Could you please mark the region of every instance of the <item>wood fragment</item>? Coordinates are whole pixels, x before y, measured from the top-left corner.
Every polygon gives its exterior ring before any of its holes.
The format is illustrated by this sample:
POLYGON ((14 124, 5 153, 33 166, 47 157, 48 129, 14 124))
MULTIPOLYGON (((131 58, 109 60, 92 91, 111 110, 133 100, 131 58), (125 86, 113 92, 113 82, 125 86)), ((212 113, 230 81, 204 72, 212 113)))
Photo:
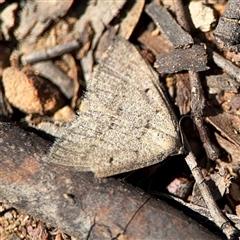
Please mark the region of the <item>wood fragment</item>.
POLYGON ((191 15, 191 19, 196 29, 200 29, 203 32, 207 32, 211 30, 214 22, 216 21, 213 10, 210 6, 205 4, 204 2, 200 0, 201 1, 192 1, 190 2, 188 7, 191 15))
POLYGON ((216 65, 223 69, 232 76, 240 83, 240 68, 235 65, 231 62, 223 57, 219 54, 217 52, 213 51, 212 54, 213 61, 214 61, 216 65))
POLYGON ((181 116, 185 115, 190 112, 191 108, 191 93, 190 86, 189 77, 188 73, 178 73, 177 75, 176 73, 177 87, 177 92, 176 99, 176 103, 179 109, 181 116))
POLYGON ((180 26, 188 32, 190 32, 190 27, 188 23, 187 23, 185 19, 186 19, 186 13, 184 7, 183 2, 178 0, 173 0, 174 5, 176 14, 176 18, 180 26))
POLYGON ((240 26, 239 22, 240 18, 240 10, 239 12, 240 6, 240 2, 237 0, 229 0, 227 4, 226 8, 224 12, 220 18, 217 26, 214 33, 218 42, 225 47, 230 51, 239 52, 240 50, 240 26))
POLYGON ((86 173, 78 172, 73 168, 48 163, 47 153, 50 147, 50 143, 33 134, 26 132, 19 128, 8 123, 0 123, 0 162, 1 166, 0 171, 0 188, 1 194, 0 199, 19 209, 39 218, 49 223, 70 235, 80 239, 111 239, 116 238, 121 235, 128 239, 196 239, 200 236, 206 239, 218 239, 217 237, 180 212, 167 205, 165 202, 153 199, 148 195, 126 184, 120 182, 112 178, 100 179, 95 178, 91 172, 86 173))
POLYGON ((153 19, 155 23, 160 29, 167 37, 172 44, 176 47, 181 47, 185 48, 188 47, 193 44, 193 40, 190 34, 189 34, 178 25, 173 19, 166 9, 160 5, 155 2, 151 2, 153 3, 148 4, 145 9, 146 13, 153 19))
POLYGON ((240 135, 238 134, 239 130, 239 123, 240 125, 239 117, 232 114, 225 112, 215 110, 217 109, 212 108, 211 109, 207 109, 208 113, 206 119, 207 123, 208 122, 221 132, 221 134, 225 137, 230 141, 240 148, 240 135))
MULTIPOLYGON (((205 128, 203 122, 202 116, 204 107, 205 107, 204 98, 201 82, 199 76, 195 71, 189 70, 189 75, 191 86, 191 103, 192 107, 191 112, 195 123, 198 129, 203 136, 200 136, 204 147, 208 157, 213 160, 218 158, 219 152, 217 148, 211 142, 208 136, 205 128)), ((153 19, 158 26, 159 27, 164 29, 166 24, 160 17, 158 20, 158 15, 162 15, 162 11, 165 12, 162 7, 158 4, 154 2, 146 6, 146 11, 153 19)), ((172 42, 173 46, 175 40, 172 40, 170 36, 174 37, 176 40, 176 36, 175 32, 171 32, 176 28, 172 26, 176 25, 181 28, 174 20, 168 12, 167 18, 168 20, 167 28, 164 32, 172 42)), ((181 46, 190 46, 188 41, 187 36, 191 36, 183 30, 178 37, 183 41, 181 46)), ((185 19, 186 23, 187 25, 187 21, 185 19)))
POLYGON ((78 49, 80 47, 80 43, 76 40, 73 40, 69 42, 64 44, 60 44, 51 48, 42 51, 36 52, 34 52, 30 54, 24 55, 21 58, 22 63, 25 65, 41 61, 48 60, 63 55, 64 53, 68 53, 78 49))
POLYGON ((35 39, 45 30, 54 19, 64 16, 73 3, 73 0, 66 0, 64 1, 50 1, 46 3, 45 1, 27 1, 22 3, 21 10, 19 14, 20 23, 14 33, 17 39, 21 40, 28 35, 35 39))
POLYGON ((62 71, 55 65, 54 65, 52 61, 48 60, 50 61, 43 61, 33 64, 34 69, 36 69, 38 73, 39 74, 44 77, 51 81, 54 84, 59 87, 59 88, 65 96, 69 99, 73 97, 73 93, 74 89, 73 81, 68 78, 66 74, 62 71))
POLYGON ((145 46, 149 50, 155 55, 168 53, 172 50, 172 46, 163 34, 161 34, 157 36, 153 36, 150 30, 145 30, 139 35, 137 40, 145 46), (162 44, 159 44, 160 43, 162 44))
POLYGON ((11 115, 12 117, 13 111, 13 110, 11 106, 7 100, 5 96, 4 91, 2 84, 1 82, 0 84, 0 118, 2 122, 4 118, 5 119, 10 119, 11 115))
POLYGON ((227 237, 229 239, 234 239, 238 233, 238 230, 234 227, 231 224, 224 214, 221 211, 218 207, 212 196, 211 192, 206 182, 200 169, 197 164, 196 158, 192 152, 190 147, 185 137, 183 135, 184 139, 185 145, 189 153, 188 154, 185 158, 186 162, 188 165, 193 175, 196 182, 201 193, 205 203, 215 223, 224 233, 227 237))
POLYGON ((205 107, 205 100, 203 91, 199 75, 195 72, 191 71, 189 71, 189 76, 191 88, 191 114, 193 118, 195 124, 199 132, 200 138, 202 142, 207 155, 210 159, 215 160, 219 157, 219 151, 216 147, 216 146, 212 144, 208 136, 208 134, 203 121, 203 111, 205 107))
POLYGON ((97 47, 95 51, 95 59, 98 61, 103 57, 111 43, 117 34, 119 28, 118 27, 114 27, 110 26, 103 34, 99 40, 97 47))
POLYGON ((209 90, 208 91, 209 94, 218 94, 224 92, 222 91, 227 91, 235 93, 238 93, 239 83, 233 78, 227 74, 221 74, 217 75, 214 75, 206 76, 206 84, 209 90))
POLYGON ((205 71, 209 69, 207 65, 207 56, 205 50, 199 45, 193 45, 193 46, 187 49, 174 49, 172 53, 157 56, 154 66, 160 74, 161 73, 175 73, 180 72, 184 70, 191 70, 196 72, 205 71))
POLYGON ((131 1, 128 0, 124 6, 123 13, 124 17, 121 22, 120 25, 118 36, 120 36, 126 39, 129 39, 137 24, 144 8, 145 2, 145 0, 138 1, 130 0, 131 1))
POLYGON ((73 83, 73 96, 71 101, 71 105, 73 109, 77 109, 78 108, 80 99, 79 99, 81 95, 81 91, 80 82, 81 80, 79 76, 78 67, 74 58, 71 54, 64 54, 62 58, 68 66, 69 69, 68 74, 70 76, 73 83))
POLYGON ((81 13, 84 9, 84 14, 80 17, 74 25, 74 29, 75 35, 80 36, 84 30, 86 22, 90 24, 94 33, 91 43, 91 47, 87 54, 81 60, 81 65, 84 72, 84 79, 87 83, 91 75, 93 69, 94 61, 93 53, 102 34, 104 30, 110 23, 119 13, 124 6, 127 1, 125 0, 120 0, 102 1, 104 0, 99 1, 91 0, 86 5, 86 1, 79 1, 78 9, 81 9, 81 13), (107 8, 110 11, 106 11, 107 8))
POLYGON ((14 14, 18 7, 18 3, 11 3, 13 4, 9 4, 5 9, 1 11, 0 18, 2 22, 1 26, 1 30, 4 36, 5 40, 10 40, 10 30, 14 27, 16 19, 15 18, 14 14))

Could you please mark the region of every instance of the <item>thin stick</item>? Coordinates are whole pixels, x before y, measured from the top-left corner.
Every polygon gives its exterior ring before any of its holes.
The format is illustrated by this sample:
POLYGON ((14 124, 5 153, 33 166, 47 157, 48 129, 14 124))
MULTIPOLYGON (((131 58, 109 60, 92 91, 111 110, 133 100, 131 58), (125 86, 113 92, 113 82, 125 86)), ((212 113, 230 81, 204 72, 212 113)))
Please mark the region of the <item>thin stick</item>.
MULTIPOLYGON (((189 167, 198 186, 203 198, 206 205, 209 210, 211 215, 214 220, 215 224, 224 232, 228 239, 232 239, 238 234, 238 230, 230 224, 229 220, 225 217, 218 207, 215 201, 199 167, 198 167, 196 159, 184 134, 183 135, 184 141, 184 145, 189 152, 185 159, 185 160, 189 167)), ((210 141, 206 130, 204 126, 202 115, 205 107, 205 100, 199 74, 190 70, 189 72, 188 70, 191 88, 191 112, 195 123, 198 129, 202 143, 208 156, 212 159, 216 159, 219 154, 218 150, 210 141)), ((184 26, 188 25, 187 29, 189 29, 189 25, 185 18, 181 15, 181 21, 185 22, 184 26)), ((178 0, 178 3, 175 7, 183 5, 181 0, 178 0)), ((176 11, 176 13, 180 12, 183 13, 183 11, 176 11)))
POLYGON ((175 12, 177 20, 180 26, 181 26, 188 32, 190 32, 190 27, 187 21, 186 22, 186 17, 184 9, 183 2, 178 0, 173 0, 173 1, 175 8, 175 12))
POLYGON ((236 79, 239 83, 240 81, 240 68, 235 65, 231 62, 223 57, 221 55, 214 51, 212 51, 212 54, 213 60, 217 66, 223 69, 236 79))
POLYGON ((204 201, 212 217, 214 222, 224 233, 227 237, 229 239, 233 239, 237 235, 238 231, 235 227, 232 226, 227 218, 221 211, 218 207, 206 182, 200 168, 198 167, 196 159, 184 134, 185 133, 182 133, 183 137, 184 145, 189 153, 188 154, 185 158, 185 160, 189 167, 198 186, 204 201))
MULTIPOLYGON (((191 113, 194 121, 199 132, 200 137, 207 155, 210 159, 215 160, 219 157, 219 151, 215 145, 210 141, 207 131, 204 125, 203 118, 203 111, 205 107, 205 98, 204 96, 200 78, 198 73, 188 70, 190 82, 191 90, 191 113)), ((182 27, 186 29, 190 29, 189 23, 186 19, 186 15, 184 13, 183 5, 182 0, 175 0, 174 2, 175 6, 175 10, 177 17, 177 19, 181 19, 182 20, 178 23, 182 25, 182 27)))
POLYGON ((201 83, 198 73, 192 71, 188 71, 189 75, 190 82, 191 88, 191 113, 195 124, 199 132, 200 138, 203 144, 203 146, 205 150, 208 157, 213 160, 217 159, 219 156, 219 151, 211 142, 208 136, 206 128, 205 128, 202 115, 203 115, 203 111, 205 107, 205 100, 201 83))
MULTIPOLYGON (((165 34, 169 40, 174 46, 176 48, 185 48, 190 46, 194 43, 192 38, 190 34, 181 28, 167 11, 165 8, 155 2, 152 2, 146 6, 145 12, 153 19, 155 23, 165 34)), ((193 117, 194 123, 195 121, 197 127, 200 134, 203 134, 203 137, 200 138, 203 139, 203 145, 205 149, 207 155, 210 159, 214 160, 219 157, 219 152, 217 148, 212 144, 209 138, 206 130, 204 126, 203 117, 202 119, 203 111, 205 107, 205 101, 203 93, 200 79, 198 74, 192 71, 189 71, 189 74, 192 92, 191 102, 193 107, 191 111, 193 117)), ((189 23, 187 21, 182 9, 178 10, 180 11, 176 11, 176 14, 180 14, 181 23, 185 22, 184 26, 189 26, 189 23)), ((178 5, 177 3, 175 7, 177 8, 182 5, 181 0, 178 0, 178 5)))
POLYGON ((21 59, 22 63, 25 65, 41 61, 47 60, 63 55, 64 53, 68 53, 78 49, 80 46, 80 42, 74 39, 74 40, 71 41, 67 43, 57 45, 53 47, 42 51, 36 52, 34 52, 28 55, 23 55, 21 59))

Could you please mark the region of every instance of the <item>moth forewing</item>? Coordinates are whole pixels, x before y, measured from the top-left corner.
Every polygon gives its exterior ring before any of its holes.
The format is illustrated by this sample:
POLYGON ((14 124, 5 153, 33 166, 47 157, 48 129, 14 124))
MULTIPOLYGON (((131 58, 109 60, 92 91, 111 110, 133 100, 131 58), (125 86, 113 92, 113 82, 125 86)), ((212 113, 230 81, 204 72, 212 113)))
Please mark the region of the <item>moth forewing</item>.
POLYGON ((152 70, 141 56, 137 49, 129 42, 121 38, 116 38, 110 46, 106 55, 94 70, 91 78, 87 87, 87 91, 83 100, 79 115, 73 123, 66 127, 64 133, 54 144, 50 153, 50 158, 52 162, 72 166, 79 166, 81 171, 91 169, 97 177, 105 177, 149 166, 160 162, 170 155, 178 153, 181 146, 178 125, 174 114, 152 70))

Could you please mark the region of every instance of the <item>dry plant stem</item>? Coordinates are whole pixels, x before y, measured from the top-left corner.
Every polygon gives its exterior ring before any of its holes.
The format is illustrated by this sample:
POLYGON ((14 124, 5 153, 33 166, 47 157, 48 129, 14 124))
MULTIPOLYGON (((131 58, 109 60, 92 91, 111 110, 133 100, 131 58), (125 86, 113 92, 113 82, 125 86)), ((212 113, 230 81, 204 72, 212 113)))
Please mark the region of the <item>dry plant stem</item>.
MULTIPOLYGON (((195 123, 199 132, 200 137, 207 155, 210 159, 214 160, 218 158, 219 156, 219 152, 217 148, 211 142, 209 138, 206 130, 204 126, 202 115, 203 115, 203 111, 205 107, 205 99, 203 93, 201 82, 199 76, 199 74, 190 70, 189 72, 188 70, 189 75, 191 90, 191 112, 195 123)), ((183 5, 182 0, 176 0, 174 1, 177 18, 182 20, 179 23, 182 27, 186 29, 190 29, 189 23, 186 19, 186 15, 184 13, 183 5)))
MULTIPOLYGON (((186 148, 189 150, 189 153, 185 159, 193 175, 201 193, 206 205, 208 208, 212 217, 213 217, 214 221, 219 228, 224 232, 228 239, 233 239, 237 233, 237 229, 232 226, 228 220, 218 208, 207 185, 200 169, 197 164, 196 159, 192 152, 188 143, 184 136, 186 148)), ((218 150, 215 146, 211 144, 208 135, 204 126, 202 117, 205 106, 205 100, 201 83, 199 76, 199 74, 190 70, 188 71, 189 75, 191 90, 191 112, 195 123, 198 129, 200 137, 203 143, 203 145, 209 158, 215 159, 219 156, 218 150)), ((178 3, 174 5, 177 8, 182 5, 182 1, 178 0, 178 3)), ((186 23, 183 25, 189 25, 183 15, 181 19, 186 23)), ((180 11, 176 11, 177 14, 180 11)))
MULTIPOLYGON (((189 75, 191 90, 191 114, 199 132, 200 137, 207 155, 210 159, 214 160, 218 158, 219 156, 219 151, 211 142, 209 138, 203 122, 203 111, 205 107, 205 99, 203 93, 201 82, 199 76, 199 74, 190 70, 189 72, 188 70, 189 75)), ((182 27, 186 29, 190 29, 189 23, 187 22, 185 13, 184 12, 182 0, 176 0, 174 1, 177 18, 182 20, 178 23, 182 25, 182 27)))
POLYGON ((185 19, 185 13, 183 3, 181 0, 173 0, 173 1, 175 8, 175 12, 177 20, 179 24, 180 25, 188 32, 190 32, 190 27, 188 23, 185 19))
POLYGON ((153 1, 153 2, 147 5, 145 9, 145 12, 152 18, 155 23, 166 36, 171 43, 174 47, 184 47, 189 46, 193 44, 193 40, 190 34, 185 31, 172 17, 168 11, 162 6, 153 1))
POLYGON ((223 57, 219 54, 217 52, 213 51, 212 54, 213 60, 217 66, 223 69, 236 79, 239 83, 240 81, 240 68, 235 65, 223 57))
POLYGON ((73 40, 69 42, 64 44, 60 44, 51 48, 41 51, 32 53, 28 55, 23 55, 21 59, 22 63, 25 65, 41 61, 47 60, 63 55, 64 53, 68 53, 78 49, 80 46, 80 42, 76 40, 73 40))
POLYGON ((71 167, 54 164, 49 163, 49 159, 48 154, 51 143, 34 134, 29 133, 12 124, 0 122, 0 201, 3 201, 44 221, 49 223, 53 226, 58 228, 77 239, 116 239, 125 238, 130 240, 137 239, 198 239, 200 235, 204 239, 219 239, 185 215, 169 206, 164 202, 150 198, 150 196, 137 189, 112 178, 99 179, 94 177, 92 172, 79 172, 75 169, 71 167))
POLYGON ((201 193, 205 203, 216 225, 224 232, 228 239, 232 239, 237 233, 237 229, 236 229, 231 225, 229 221, 218 208, 207 185, 200 169, 197 165, 196 159, 192 152, 189 152, 189 153, 185 159, 193 175, 201 193))
POLYGON ((203 116, 202 118, 204 107, 205 109, 205 100, 201 83, 198 73, 192 71, 188 71, 189 75, 190 82, 191 88, 191 111, 194 122, 199 132, 200 137, 208 157, 213 160, 217 159, 219 156, 219 152, 217 148, 212 144, 208 136, 206 128, 204 127, 203 116))
POLYGON ((52 61, 48 60, 49 61, 41 61, 34 64, 33 65, 34 68, 38 71, 39 71, 40 75, 48 79, 53 83, 60 88, 63 94, 69 99, 73 97, 74 86, 72 80, 68 78, 68 76, 55 65, 52 61))

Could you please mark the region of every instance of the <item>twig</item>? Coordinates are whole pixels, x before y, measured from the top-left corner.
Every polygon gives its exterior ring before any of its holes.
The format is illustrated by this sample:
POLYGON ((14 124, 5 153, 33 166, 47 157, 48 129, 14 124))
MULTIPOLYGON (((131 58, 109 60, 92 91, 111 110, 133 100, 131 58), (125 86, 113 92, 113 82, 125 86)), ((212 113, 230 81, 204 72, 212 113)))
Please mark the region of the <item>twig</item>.
POLYGON ((94 177, 93 173, 89 172, 80 172, 72 167, 63 166, 49 163, 47 154, 49 150, 51 143, 34 134, 29 133, 19 128, 8 123, 0 123, 0 200, 6 202, 12 206, 17 208, 45 221, 78 239, 99 239, 117 239, 120 234, 127 239, 196 239, 200 236, 204 239, 218 239, 214 235, 180 212, 174 209, 162 201, 153 199, 148 195, 137 189, 112 178, 100 179, 94 177))
MULTIPOLYGON (((167 11, 160 5, 155 2, 153 2, 146 6, 146 11, 149 16, 153 19, 157 26, 161 28, 161 29, 175 47, 176 48, 182 47, 183 48, 189 47, 193 44, 193 40, 190 34, 185 31, 178 25, 167 11)), ((219 151, 211 142, 204 126, 203 117, 202 119, 203 110, 205 107, 205 102, 199 75, 191 71, 189 75, 190 78, 192 98, 191 97, 192 106, 194 107, 191 111, 193 117, 194 123, 195 121, 197 127, 200 134, 202 133, 203 135, 202 139, 204 140, 203 145, 205 149, 207 155, 210 159, 214 160, 219 157, 219 151)), ((185 25, 188 25, 188 23, 181 15, 182 21, 185 20, 185 25)))
POLYGON ((162 32, 164 32, 168 39, 174 46, 175 47, 189 47, 192 43, 193 45, 193 40, 190 34, 189 34, 178 25, 172 17, 167 10, 160 5, 155 2, 151 2, 153 3, 147 5, 145 9, 146 13, 154 20, 155 24, 159 27, 162 32))
MULTIPOLYGON (((205 202, 216 224, 225 234, 230 240, 237 234, 237 230, 230 224, 228 220, 218 208, 207 185, 200 169, 197 165, 196 160, 183 133, 184 145, 188 151, 188 155, 185 159, 193 175, 202 195, 205 202)), ((202 142, 208 156, 212 159, 216 159, 218 156, 218 151, 214 145, 210 141, 203 123, 203 119, 202 117, 205 106, 205 101, 202 87, 200 79, 198 73, 190 70, 188 71, 189 75, 191 88, 191 112, 195 123, 197 127, 201 137, 202 142)), ((154 21, 157 21, 157 25, 161 26, 161 22, 159 16, 162 16, 163 8, 155 3, 151 3, 147 9, 147 13, 152 17, 154 21)), ((167 36, 173 33, 169 33, 173 27, 170 27, 167 31, 165 30, 164 32, 167 36)), ((185 26, 189 25, 186 19, 181 16, 182 22, 185 22, 185 26)), ((185 37, 180 35, 176 37, 178 38, 186 39, 185 37)), ((189 43, 185 41, 185 44, 182 44, 183 46, 189 43)), ((175 21, 172 21, 172 24, 175 25, 175 21)), ((188 33, 182 32, 183 35, 188 33)), ((170 24, 171 20, 169 20, 169 26, 170 24)), ((176 12, 182 12, 181 10, 176 12)), ((167 38, 171 39, 170 37, 167 38)))
POLYGON ((199 132, 200 138, 203 144, 203 146, 209 158, 214 160, 218 158, 219 154, 219 150, 210 142, 207 132, 206 128, 205 128, 202 116, 203 115, 203 111, 205 107, 205 100, 201 83, 198 73, 192 71, 188 71, 189 75, 190 82, 191 88, 191 113, 195 124, 199 132))
POLYGON ((55 85, 59 87, 65 96, 69 99, 73 97, 73 93, 74 89, 73 81, 69 79, 67 75, 57 67, 56 66, 53 62, 49 60, 50 61, 43 61, 33 64, 33 67, 39 72, 41 76, 45 77, 55 84, 55 85))
MULTIPOLYGON (((191 113, 194 121, 199 132, 200 137, 207 155, 210 159, 215 160, 219 157, 219 151, 217 148, 210 140, 203 122, 203 111, 205 107, 205 100, 203 92, 200 78, 198 73, 197 73, 190 70, 188 71, 189 75, 191 90, 191 113)), ((186 29, 190 29, 189 23, 187 22, 186 17, 181 15, 181 19, 184 23, 183 27, 189 26, 186 29)), ((174 4, 176 8, 183 5, 178 3, 179 4, 174 4)), ((176 14, 183 13, 183 10, 180 11, 176 10, 176 14)), ((182 0, 178 0, 178 2, 182 2, 182 0)))
MULTIPOLYGON (((224 233, 227 237, 228 239, 232 239, 237 235, 238 231, 236 228, 231 225, 229 221, 224 215, 218 207, 212 196, 211 192, 206 182, 200 169, 197 165, 196 159, 194 155, 191 150, 189 150, 189 154, 185 157, 186 162, 188 165, 199 188, 200 191, 206 205, 209 210, 210 214, 212 217, 215 223, 224 233)), ((189 145, 187 144, 189 149, 190 149, 189 145)))
MULTIPOLYGON (((209 210, 212 217, 213 217, 214 221, 218 227, 222 230, 229 239, 234 239, 238 232, 236 228, 231 225, 229 221, 223 214, 219 209, 216 203, 213 198, 210 190, 206 182, 200 169, 197 164, 196 159, 184 135, 184 145, 187 149, 189 153, 185 159, 192 173, 201 193, 205 203, 209 210)), ((190 82, 191 88, 191 112, 195 123, 197 127, 206 152, 211 159, 216 159, 219 154, 218 149, 211 143, 209 139, 205 128, 203 124, 203 119, 202 117, 205 106, 205 100, 200 79, 198 73, 191 71, 188 71, 189 75, 190 82)), ((188 24, 185 17, 185 25, 189 25, 188 24)), ((181 0, 178 1, 182 2, 181 0)))
POLYGON ((23 55, 21 59, 21 60, 24 65, 33 63, 45 60, 47 60, 63 55, 64 53, 68 53, 78 49, 80 46, 80 42, 76 40, 73 40, 69 42, 64 44, 60 44, 46 50, 41 51, 37 52, 34 52, 28 55, 23 55))
POLYGON ((181 26, 188 32, 190 32, 190 27, 187 21, 186 22, 185 12, 183 4, 183 2, 178 0, 173 0, 173 1, 175 8, 176 18, 180 26, 181 26))
POLYGON ((240 68, 235 65, 226 59, 216 52, 214 51, 212 51, 212 54, 213 60, 217 66, 223 69, 236 79, 239 83, 240 81, 240 68))

